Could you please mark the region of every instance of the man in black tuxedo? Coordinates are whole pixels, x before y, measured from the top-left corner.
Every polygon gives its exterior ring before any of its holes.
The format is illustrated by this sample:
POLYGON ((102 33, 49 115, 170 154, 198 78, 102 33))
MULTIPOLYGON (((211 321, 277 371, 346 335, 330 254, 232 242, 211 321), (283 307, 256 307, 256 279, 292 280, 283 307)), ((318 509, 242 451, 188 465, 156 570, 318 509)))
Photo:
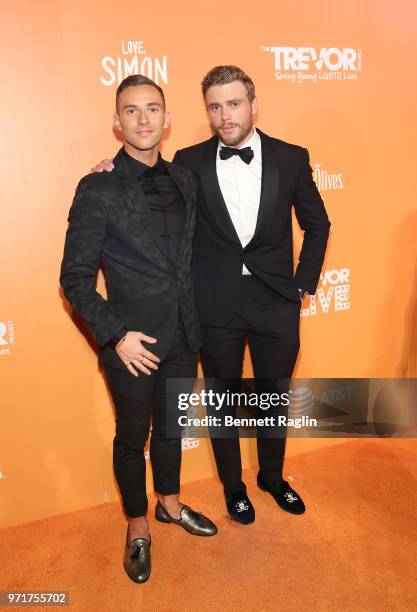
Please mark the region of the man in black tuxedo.
MULTIPOLYGON (((289 391, 284 379, 291 377, 299 349, 299 319, 301 298, 315 292, 324 258, 330 225, 322 200, 313 179, 307 150, 271 137, 254 128, 253 117, 257 110, 254 84, 248 75, 236 66, 218 66, 210 71, 202 81, 202 89, 211 126, 215 135, 205 142, 177 151, 173 162, 189 169, 199 178, 198 220, 193 246, 193 274, 203 342, 201 357, 206 380, 234 389, 241 376, 245 340, 249 345, 257 392, 289 391), (299 262, 294 276, 291 210, 293 206, 304 237, 299 262)), ((259 465, 258 486, 271 494, 282 509, 299 515, 306 510, 302 499, 283 478, 282 472, 286 440, 284 431, 258 431, 257 441, 259 465)), ((223 483, 227 507, 232 518, 244 524, 253 522, 255 513, 243 482, 238 432, 232 430, 227 438, 217 436, 214 429, 212 440, 219 475, 223 483)), ((286 407, 282 406, 276 413, 287 415, 286 407)))
MULTIPOLYGON (((205 142, 177 151, 172 162, 191 170, 199 180, 198 215, 193 247, 193 276, 202 334, 201 359, 207 386, 213 385, 216 391, 236 390, 241 379, 245 341, 249 344, 257 391, 286 393, 299 351, 299 321, 301 300, 307 293, 315 294, 325 254, 330 224, 321 198, 313 179, 307 150, 271 137, 254 128, 253 119, 258 107, 253 81, 237 66, 218 66, 210 71, 202 81, 202 90, 214 136, 205 142), (298 265, 294 276, 291 211, 293 207, 304 237, 298 265)), ((229 434, 225 438, 213 427, 211 439, 219 475, 223 483, 227 509, 234 520, 246 524, 254 522, 255 512, 243 482, 238 429, 228 427, 229 434)), ((282 509, 293 514, 301 514, 306 510, 301 497, 283 478, 286 429, 259 429, 257 442, 259 465, 258 486, 271 494, 282 509)), ((94 170, 111 170, 112 163, 104 159, 94 170)), ((273 416, 286 416, 288 407, 282 404, 273 416)))
POLYGON ((96 337, 100 350, 100 360, 105 372, 116 410, 116 435, 114 441, 114 470, 129 521, 123 567, 134 582, 143 582, 149 577, 151 568, 149 526, 146 517, 147 505, 144 449, 152 417, 150 451, 155 489, 159 497, 155 512, 157 520, 178 525, 196 535, 214 535, 218 530, 208 518, 179 502, 181 447, 180 429, 168 438, 169 411, 177 412, 177 394, 167 392, 167 379, 194 379, 196 375, 196 354, 200 346, 199 324, 193 298, 191 275, 191 249, 194 230, 197 186, 191 172, 163 160, 158 151, 159 143, 170 120, 161 88, 144 76, 130 76, 117 89, 115 124, 123 135, 124 145, 115 158, 113 172, 87 175, 79 183, 70 212, 60 279, 66 297, 96 337), (107 300, 96 291, 96 276, 101 262, 104 268, 107 287, 107 300))

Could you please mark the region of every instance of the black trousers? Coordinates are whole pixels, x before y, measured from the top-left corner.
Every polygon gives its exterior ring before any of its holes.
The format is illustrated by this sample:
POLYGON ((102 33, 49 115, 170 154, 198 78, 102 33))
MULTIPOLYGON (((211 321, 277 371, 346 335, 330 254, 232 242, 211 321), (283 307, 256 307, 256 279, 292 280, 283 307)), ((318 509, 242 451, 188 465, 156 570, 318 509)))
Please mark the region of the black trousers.
MULTIPOLYGON (((218 392, 220 386, 232 391, 238 390, 242 373, 244 349, 247 340, 253 366, 256 392, 288 392, 288 387, 284 388, 278 379, 290 379, 295 365, 299 349, 299 331, 300 303, 292 302, 279 295, 252 276, 242 276, 240 305, 233 318, 226 327, 202 327, 203 347, 201 353, 202 364, 206 383, 206 389, 213 385, 218 392)), ((217 437, 213 428, 211 440, 220 479, 223 483, 226 495, 245 487, 242 481, 242 469, 238 429, 234 427, 228 427, 228 438, 217 437)), ((285 429, 278 435, 259 429, 257 433, 257 448, 260 471, 264 480, 273 488, 282 480, 282 473, 286 439, 285 429)), ((285 416, 288 410, 282 407, 279 412, 285 416)))
MULTIPOLYGON (((168 417, 167 410, 172 414, 178 413, 178 391, 190 393, 193 387, 190 381, 196 377, 197 365, 197 356, 189 349, 180 319, 168 356, 159 364, 159 369, 148 376, 140 372, 136 378, 126 370, 105 367, 105 370, 116 412, 116 433, 113 445, 113 463, 115 475, 123 501, 124 510, 129 517, 138 517, 146 514, 148 503, 146 492, 146 468, 144 449, 148 437, 151 419, 152 425, 150 452, 155 492, 165 495, 178 493, 180 488, 181 442, 181 430, 179 426, 175 437, 166 437, 167 426, 172 433, 172 418, 168 417), (174 393, 167 394, 167 380, 184 378, 184 389, 179 389, 177 384, 174 393)), ((149 349, 153 352, 153 345, 149 345, 149 349)))

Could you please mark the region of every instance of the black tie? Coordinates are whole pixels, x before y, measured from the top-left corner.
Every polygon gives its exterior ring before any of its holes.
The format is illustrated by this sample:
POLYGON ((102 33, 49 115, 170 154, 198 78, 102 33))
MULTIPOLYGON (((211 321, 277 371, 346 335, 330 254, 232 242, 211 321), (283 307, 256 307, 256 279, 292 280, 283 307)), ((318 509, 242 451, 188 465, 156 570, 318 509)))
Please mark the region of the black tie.
POLYGON ((239 148, 228 147, 222 146, 219 153, 220 159, 224 160, 228 159, 234 155, 238 155, 246 164, 250 164, 254 156, 254 153, 251 147, 239 148))

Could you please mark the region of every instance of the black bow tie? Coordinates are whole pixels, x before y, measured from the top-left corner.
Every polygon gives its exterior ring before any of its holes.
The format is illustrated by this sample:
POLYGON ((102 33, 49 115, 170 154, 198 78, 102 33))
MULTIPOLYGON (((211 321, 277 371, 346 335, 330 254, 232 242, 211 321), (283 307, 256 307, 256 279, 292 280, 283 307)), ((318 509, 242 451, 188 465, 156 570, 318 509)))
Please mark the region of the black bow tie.
POLYGON ((239 148, 228 147, 222 146, 219 153, 220 159, 224 160, 228 159, 234 155, 238 155, 246 164, 250 164, 254 156, 254 153, 251 147, 239 148))

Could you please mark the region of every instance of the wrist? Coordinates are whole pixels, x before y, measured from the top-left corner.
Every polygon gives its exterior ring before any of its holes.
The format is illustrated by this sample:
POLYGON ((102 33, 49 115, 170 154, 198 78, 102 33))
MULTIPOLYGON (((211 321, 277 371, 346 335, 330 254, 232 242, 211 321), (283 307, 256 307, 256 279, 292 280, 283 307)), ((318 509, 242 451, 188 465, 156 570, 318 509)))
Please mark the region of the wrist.
POLYGON ((127 334, 125 334, 117 343, 115 346, 115 349, 117 349, 121 347, 126 339, 127 338, 127 334))
POLYGON ((108 344, 112 349, 116 349, 123 338, 123 340, 124 340, 128 332, 128 330, 124 327, 122 327, 115 333, 111 339, 108 344))

